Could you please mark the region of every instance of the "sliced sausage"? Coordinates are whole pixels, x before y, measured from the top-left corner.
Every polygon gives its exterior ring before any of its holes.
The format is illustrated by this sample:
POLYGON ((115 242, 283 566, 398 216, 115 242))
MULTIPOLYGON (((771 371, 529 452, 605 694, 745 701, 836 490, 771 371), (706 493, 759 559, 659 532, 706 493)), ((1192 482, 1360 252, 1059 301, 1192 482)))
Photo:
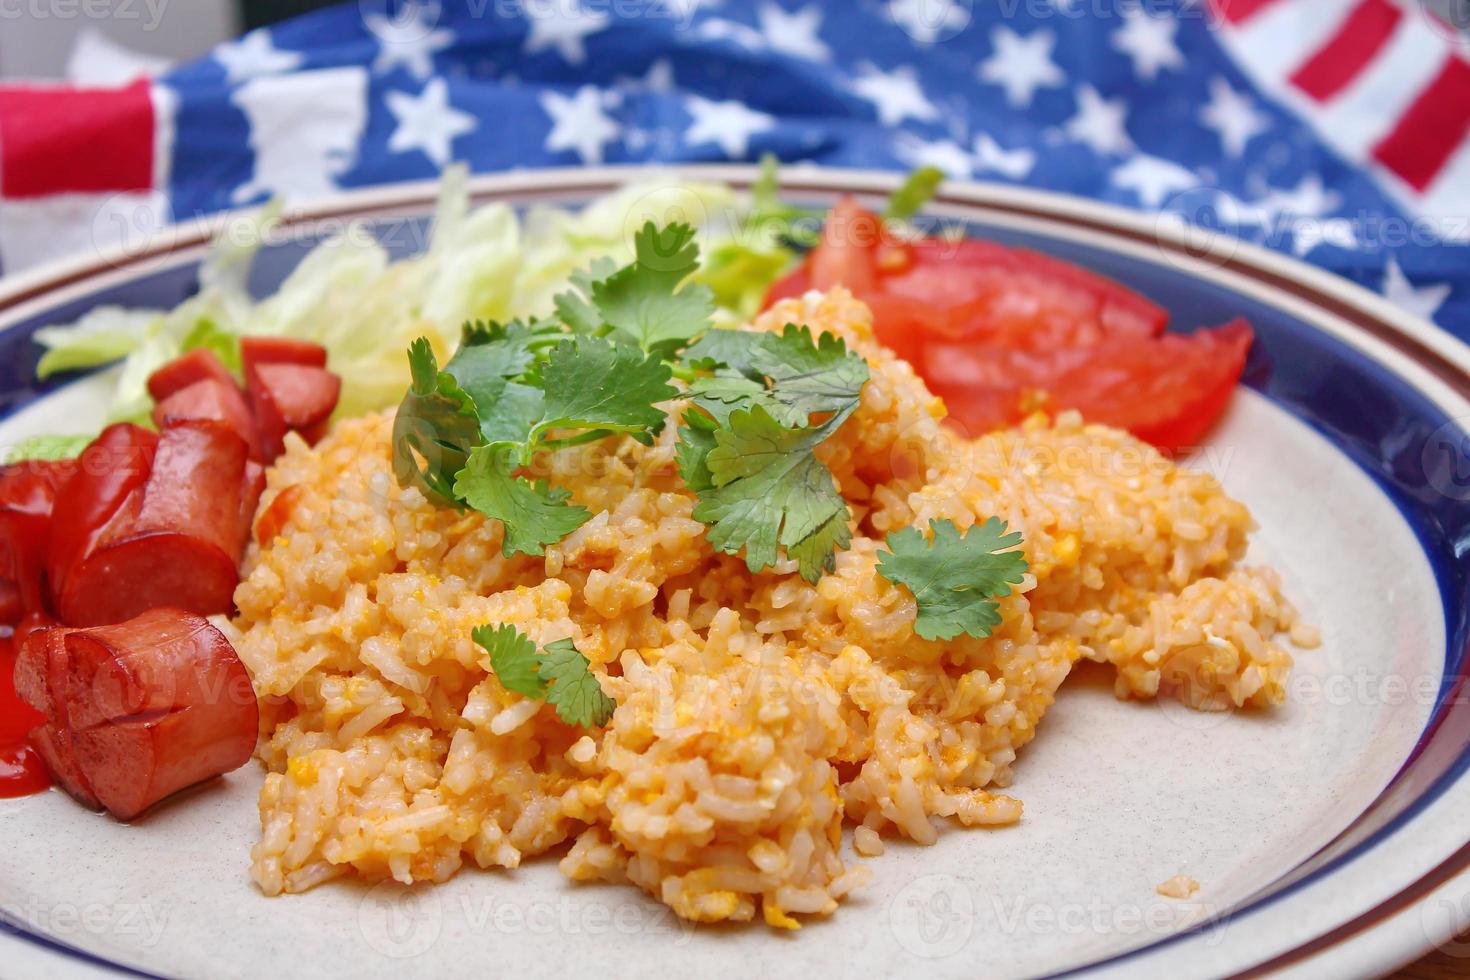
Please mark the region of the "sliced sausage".
POLYGON ((239 543, 239 551, 242 556, 248 543, 260 500, 266 487, 266 476, 264 467, 252 460, 247 462, 241 503, 240 528, 244 537, 239 543))
POLYGON ((340 395, 340 377, 322 368, 295 364, 277 364, 265 363, 247 367, 247 391, 260 433, 263 458, 271 461, 282 452, 284 435, 288 430, 297 430, 311 443, 320 437, 340 395))
POLYGON ((327 350, 320 345, 306 341, 282 337, 253 336, 241 338, 241 361, 246 373, 254 366, 265 364, 293 364, 323 368, 327 365, 327 350))
POLYGON ((94 626, 126 620, 156 606, 175 605, 203 615, 229 612, 238 578, 238 565, 250 527, 245 513, 247 446, 229 426, 209 420, 184 420, 167 425, 159 437, 151 471, 144 485, 134 488, 104 527, 89 537, 86 548, 61 570, 54 596, 60 619, 73 626, 94 626))
POLYGON ((18 643, 14 679, 15 689, 20 698, 46 718, 45 722, 30 732, 29 740, 46 763, 57 783, 79 802, 94 809, 100 808, 97 798, 77 759, 69 721, 67 692, 68 662, 65 640, 71 629, 53 627, 34 630, 18 643))
POLYGON ((132 819, 171 793, 242 766, 253 752, 258 728, 258 708, 247 671, 226 638, 203 618, 175 608, 158 608, 118 625, 79 630, 53 629, 34 633, 17 662, 16 682, 23 696, 49 719, 31 738, 63 786, 83 803, 102 806, 122 820, 132 819))
POLYGON ((80 456, 74 472, 56 494, 53 511, 56 516, 47 550, 47 582, 54 612, 67 622, 64 594, 70 569, 96 549, 98 540, 117 519, 125 504, 139 493, 149 477, 158 441, 156 434, 137 426, 124 423, 107 427, 80 456))
POLYGON ((152 412, 152 419, 159 428, 163 428, 172 422, 190 419, 208 419, 222 422, 234 429, 252 450, 258 453, 258 437, 256 423, 243 393, 233 381, 224 382, 213 379, 204 379, 176 391, 159 401, 152 412))
POLYGON ((147 380, 148 391, 155 402, 162 402, 178 392, 199 382, 208 380, 238 388, 236 381, 225 366, 213 352, 204 348, 199 348, 178 357, 156 370, 147 380))
POLYGON ((0 623, 15 624, 28 612, 44 610, 44 572, 52 525, 52 513, 57 492, 77 467, 72 461, 24 461, 0 468, 0 623))

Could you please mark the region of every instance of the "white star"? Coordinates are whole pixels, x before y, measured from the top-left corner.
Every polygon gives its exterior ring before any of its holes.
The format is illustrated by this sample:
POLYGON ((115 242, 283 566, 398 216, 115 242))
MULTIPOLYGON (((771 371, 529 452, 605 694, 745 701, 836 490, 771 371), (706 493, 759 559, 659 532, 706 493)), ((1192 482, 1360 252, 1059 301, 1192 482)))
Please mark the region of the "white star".
POLYGON ((1055 43, 1055 36, 1051 31, 1037 30, 1025 38, 1005 27, 997 27, 992 33, 991 38, 994 51, 976 70, 980 81, 1000 85, 1005 88, 1008 102, 1018 108, 1029 106, 1037 88, 1060 86, 1065 80, 1065 75, 1051 59, 1051 53, 1055 43))
POLYGON ((765 43, 765 37, 760 32, 749 26, 730 20, 719 18, 710 18, 697 26, 695 34, 702 38, 712 40, 726 40, 737 46, 753 51, 761 49, 765 43))
POLYGON ((524 43, 524 53, 529 55, 554 47, 569 65, 582 65, 586 59, 584 40, 588 36, 606 29, 610 21, 608 14, 602 11, 587 11, 575 2, 542 0, 527 4, 525 13, 530 22, 530 30, 524 43))
POLYGON ((451 160, 453 139, 477 129, 476 117, 452 108, 449 103, 447 85, 443 78, 433 78, 417 97, 405 92, 389 91, 386 95, 386 105, 399 123, 388 143, 389 151, 396 152, 421 151, 440 168, 444 167, 451 160))
POLYGON ((887 9, 888 17, 917 43, 927 45, 950 38, 963 31, 971 19, 970 0, 890 0, 887 9))
POLYGON ((1165 200, 1181 191, 1194 187, 1198 184, 1198 179, 1191 171, 1170 161, 1145 154, 1139 153, 1127 162, 1113 170, 1110 179, 1115 186, 1134 192, 1143 206, 1150 209, 1157 209, 1165 200))
POLYGON ((1316 174, 1308 174, 1291 190, 1270 190, 1257 204, 1272 215, 1286 214, 1310 217, 1321 217, 1336 209, 1341 199, 1337 192, 1325 190, 1321 177, 1316 174))
POLYGON ((895 154, 907 165, 914 168, 929 166, 936 167, 950 177, 958 179, 969 179, 973 173, 973 160, 965 150, 953 141, 946 139, 928 141, 904 132, 894 146, 895 154))
POLYGON ((987 133, 980 133, 975 140, 975 161, 977 169, 981 171, 994 171, 1013 180, 1023 180, 1029 175, 1036 162, 1036 155, 1032 150, 1022 147, 1012 150, 1005 150, 987 133))
POLYGON ((747 153, 750 136, 773 128, 775 121, 769 114, 751 109, 739 101, 714 101, 691 95, 685 101, 686 108, 693 118, 685 135, 685 143, 692 147, 709 142, 717 142, 727 157, 733 159, 743 158, 747 153))
POLYGON ((1285 227, 1276 229, 1276 233, 1291 236, 1293 252, 1298 257, 1306 255, 1324 243, 1345 250, 1357 249, 1358 245, 1357 235, 1352 220, 1345 218, 1328 218, 1324 219, 1296 219, 1286 222, 1285 227))
POLYGON ((1135 74, 1141 79, 1152 81, 1162 67, 1180 69, 1185 61, 1174 40, 1178 25, 1172 16, 1164 15, 1155 17, 1136 7, 1123 9, 1124 26, 1112 35, 1113 48, 1131 57, 1135 74))
POLYGON ((669 93, 675 86, 675 79, 670 61, 666 58, 658 58, 649 68, 646 74, 641 77, 618 76, 617 83, 625 88, 660 93, 669 93))
POLYGON ((1381 288, 1385 297, 1391 302, 1414 315, 1430 321, 1451 292, 1451 285, 1447 283, 1415 287, 1407 278, 1391 253, 1388 259, 1381 288))
MULTIPOLYGON (((392 17, 374 13, 365 14, 364 20, 368 29, 378 40, 380 51, 373 64, 373 70, 384 74, 400 64, 417 79, 427 79, 433 72, 433 56, 454 44, 454 35, 448 29, 433 28, 433 19, 426 19, 424 7, 414 4, 405 8, 405 13, 392 17)), ((438 13, 431 13, 430 18, 436 18, 438 13)))
POLYGON ((914 70, 908 67, 900 67, 886 74, 870 63, 864 63, 856 67, 858 74, 851 86, 856 94, 873 104, 881 124, 885 126, 897 126, 907 118, 923 121, 935 121, 940 114, 924 94, 914 70))
POLYGON ((1210 83, 1211 100, 1200 112, 1200 119, 1205 126, 1218 134, 1225 152, 1229 157, 1239 157, 1251 139, 1270 128, 1270 117, 1255 110, 1253 101, 1249 96, 1235 91, 1223 77, 1216 76, 1210 83))
POLYGON ((542 92, 539 102, 552 120, 553 126, 544 143, 544 148, 549 152, 568 150, 575 151, 584 163, 601 163, 603 158, 603 145, 617 138, 620 132, 619 126, 604 113, 601 91, 592 85, 584 85, 570 98, 552 91, 542 92))
POLYGON ((1122 153, 1131 148, 1132 143, 1126 132, 1125 125, 1127 110, 1123 97, 1106 100, 1090 85, 1082 85, 1077 91, 1078 111, 1065 124, 1065 133, 1072 139, 1083 143, 1100 155, 1122 153))
POLYGON ((255 77, 291 71, 300 65, 304 56, 297 52, 282 51, 274 47, 270 31, 261 28, 245 35, 237 41, 225 42, 214 48, 213 57, 225 69, 228 83, 236 83, 255 77))
POLYGON ((760 30, 768 46, 774 51, 814 61, 827 61, 831 59, 831 50, 821 39, 818 32, 822 22, 822 13, 818 6, 808 6, 789 14, 773 3, 764 3, 758 9, 757 14, 760 30))

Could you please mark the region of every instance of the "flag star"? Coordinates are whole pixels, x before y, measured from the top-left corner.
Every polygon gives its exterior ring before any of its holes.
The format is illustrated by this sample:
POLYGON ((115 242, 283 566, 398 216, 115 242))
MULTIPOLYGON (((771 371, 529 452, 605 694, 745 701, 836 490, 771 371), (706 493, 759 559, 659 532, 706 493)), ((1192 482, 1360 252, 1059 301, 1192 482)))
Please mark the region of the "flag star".
POLYGON ((605 30, 611 21, 606 11, 586 11, 574 0, 553 3, 530 3, 524 12, 530 23, 530 29, 524 44, 524 54, 531 55, 553 47, 569 65, 581 65, 586 61, 585 40, 589 35, 605 30))
POLYGON ((1050 59, 1056 36, 1050 31, 1038 29, 1025 38, 1003 26, 995 28, 991 36, 994 51, 977 69, 978 79, 1005 87, 1008 102, 1014 107, 1021 108, 1030 106, 1037 88, 1061 86, 1065 80, 1064 72, 1050 59))
POLYGON ((927 45, 955 36, 969 24, 971 17, 969 6, 959 0, 889 0, 887 11, 889 18, 917 43, 927 45))
POLYGON ((552 120, 553 126, 543 145, 548 152, 575 151, 583 163, 601 163, 603 159, 603 145, 617 138, 621 129, 603 110, 603 94, 596 86, 583 85, 571 98, 549 90, 541 94, 539 103, 552 120))
POLYGON ((821 9, 814 5, 789 13, 773 3, 763 3, 758 9, 757 14, 760 30, 768 46, 774 51, 814 61, 830 61, 831 51, 818 34, 822 21, 821 9))
POLYGON ((1299 219, 1287 222, 1285 226, 1276 230, 1283 236, 1291 236, 1293 252, 1298 257, 1305 256, 1323 243, 1345 250, 1356 249, 1359 245, 1353 221, 1345 218, 1328 218, 1324 219, 1299 219))
POLYGON ((237 41, 231 41, 220 44, 214 49, 213 57, 225 70, 228 82, 234 83, 265 75, 277 74, 293 70, 301 64, 303 57, 302 53, 282 51, 274 47, 270 32, 264 28, 247 33, 237 41))
POLYGON ((910 134, 901 134, 894 148, 895 154, 907 165, 914 168, 929 166, 937 168, 950 177, 958 179, 968 179, 973 175, 974 161, 964 149, 952 140, 944 139, 927 141, 910 134))
POLYGON ((617 83, 627 88, 659 93, 667 93, 673 90, 676 84, 671 63, 667 58, 658 58, 649 68, 646 74, 641 77, 618 76, 617 83))
POLYGON ((737 46, 753 51, 761 49, 765 44, 765 37, 760 32, 749 26, 733 21, 721 18, 710 18, 699 25, 695 32, 699 37, 710 40, 726 40, 737 46))
POLYGON ((1112 46, 1131 58, 1136 77, 1152 82, 1161 68, 1182 68, 1184 59, 1174 40, 1178 25, 1171 15, 1152 16, 1139 7, 1123 8, 1124 26, 1112 34, 1112 46))
POLYGON ((451 160, 453 139, 477 129, 477 121, 472 115, 454 109, 449 105, 447 84, 443 78, 433 78, 418 96, 390 90, 386 95, 386 105, 399 123, 388 143, 389 151, 396 152, 421 151, 440 168, 444 167, 451 160))
POLYGON ((1031 150, 1022 146, 1012 150, 1005 150, 987 133, 980 133, 975 140, 975 158, 976 168, 981 171, 993 171, 1013 180, 1023 180, 1029 175, 1036 162, 1036 154, 1031 150))
POLYGON ((1407 278, 1391 253, 1387 261, 1381 291, 1389 301, 1414 315, 1430 321, 1451 293, 1452 285, 1445 283, 1415 287, 1407 278))
POLYGON ((881 124, 885 126, 897 126, 907 118, 923 121, 933 121, 939 118, 939 112, 924 94, 914 70, 909 67, 900 67, 887 74, 869 62, 857 66, 857 76, 851 86, 853 91, 874 106, 881 124))
POLYGON ((1065 123, 1066 136, 1088 146, 1098 155, 1121 154, 1133 146, 1125 128, 1127 109, 1124 100, 1120 97, 1111 100, 1105 99, 1090 85, 1082 85, 1077 91, 1078 112, 1065 123))
POLYGON ((1260 202, 1260 206, 1272 214, 1287 214, 1311 217, 1321 217, 1337 208, 1341 199, 1337 193, 1325 189, 1320 175, 1310 173, 1289 190, 1270 190, 1260 202))
POLYGON ((728 158, 736 159, 746 157, 751 136, 772 129, 776 120, 769 114, 752 109, 736 100, 714 101, 691 95, 686 100, 685 105, 692 118, 684 140, 690 147, 709 142, 716 142, 728 158))
POLYGON ((1117 187, 1134 192, 1143 206, 1150 209, 1157 209, 1170 197, 1184 190, 1197 186, 1198 180, 1193 172, 1170 161, 1146 154, 1140 153, 1112 171, 1110 180, 1117 187))
POLYGON ((369 31, 378 41, 380 50, 373 63, 373 71, 385 73, 401 65, 416 78, 425 79, 433 74, 433 57, 454 43, 454 35, 449 30, 433 27, 433 21, 425 19, 424 8, 415 5, 405 8, 412 13, 391 17, 375 13, 365 14, 364 21, 369 31))
POLYGON ((1210 82, 1210 102, 1199 112, 1203 125, 1217 133, 1226 154, 1231 157, 1239 157, 1251 139, 1267 130, 1270 124, 1270 117, 1255 110, 1253 100, 1247 95, 1235 91, 1223 77, 1216 76, 1210 82))

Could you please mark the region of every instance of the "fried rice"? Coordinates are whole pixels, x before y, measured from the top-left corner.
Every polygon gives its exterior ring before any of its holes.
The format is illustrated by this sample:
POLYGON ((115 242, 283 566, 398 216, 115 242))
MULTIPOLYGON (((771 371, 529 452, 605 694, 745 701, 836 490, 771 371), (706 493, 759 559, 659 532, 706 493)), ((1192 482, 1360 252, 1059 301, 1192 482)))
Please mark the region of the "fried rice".
POLYGON ((860 408, 819 451, 853 510, 854 537, 832 572, 812 586, 788 562, 753 575, 738 558, 712 552, 675 465, 675 426, 648 447, 629 439, 559 450, 536 464, 596 516, 541 557, 502 558, 499 522, 433 505, 417 490, 400 488, 391 474, 390 415, 345 419, 314 449, 294 437, 271 472, 263 508, 292 486, 292 507, 279 535, 251 547, 234 625, 264 710, 259 755, 267 770, 251 874, 264 893, 299 892, 340 876, 443 882, 465 865, 509 868, 554 849, 570 879, 634 883, 691 921, 753 920, 794 928, 802 916, 827 914, 871 873, 843 852, 844 827, 860 856, 881 855, 886 836, 930 844, 945 826, 1001 826, 1021 819, 1022 801, 1000 792, 1070 669, 1083 658, 1113 665, 1120 697, 1172 696, 1200 709, 1265 708, 1280 702, 1291 663, 1282 635, 1311 644, 1271 569, 1242 564, 1253 519, 1211 476, 1178 466, 1128 434, 1063 414, 969 440, 942 422, 946 411, 909 366, 874 341, 868 309, 840 289, 780 303, 751 326, 766 331, 794 322, 839 335, 871 364, 860 408), (1022 533, 1031 571, 1001 606, 1003 622, 988 639, 923 640, 914 634, 914 597, 875 573, 876 555, 887 532, 945 517, 966 528, 996 514, 1022 533), (482 624, 513 624, 539 645, 572 637, 618 706, 604 730, 570 728, 548 707, 502 689, 470 630, 482 624))

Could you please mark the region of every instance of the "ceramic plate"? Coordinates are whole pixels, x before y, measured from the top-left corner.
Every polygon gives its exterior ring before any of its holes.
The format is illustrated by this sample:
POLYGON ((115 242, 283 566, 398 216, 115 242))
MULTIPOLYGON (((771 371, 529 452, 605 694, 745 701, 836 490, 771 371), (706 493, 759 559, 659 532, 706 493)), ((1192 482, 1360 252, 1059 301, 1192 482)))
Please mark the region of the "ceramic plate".
MULTIPOLYGON (((933 848, 895 845, 873 863, 876 880, 828 919, 786 936, 761 928, 689 928, 633 888, 572 885, 545 859, 510 874, 466 870, 446 886, 414 889, 333 883, 301 896, 264 899, 247 878, 260 774, 246 768, 129 827, 93 815, 56 793, 0 804, 0 960, 13 975, 356 976, 392 971, 421 976, 723 974, 800 977, 816 974, 961 976, 1069 973, 1209 975, 1287 968, 1326 975, 1386 970, 1446 942, 1470 921, 1470 708, 1464 696, 1470 508, 1470 349, 1363 290, 1282 256, 1224 240, 1199 240, 1135 213, 1010 187, 948 184, 930 214, 974 233, 1047 252, 1112 276, 1169 307, 1176 329, 1248 316, 1258 332, 1242 392, 1193 464, 1213 471, 1261 524, 1249 559, 1277 566, 1306 620, 1322 628, 1323 647, 1300 655, 1284 708, 1260 714, 1198 714, 1173 705, 1115 701, 1105 672, 1078 669, 1021 758, 1012 792, 1026 803, 1026 818, 1012 829, 948 830, 933 848), (1203 885, 1188 902, 1159 897, 1153 886, 1179 873, 1203 885)), ((101 421, 102 396, 96 378, 36 386, 34 330, 104 303, 169 307, 188 295, 210 228, 202 223, 178 228, 165 240, 0 283, 0 445, 32 433, 85 430, 101 421)), ((353 218, 393 234, 392 249, 414 251, 436 188, 410 185, 340 196, 296 213, 288 240, 261 253, 252 286, 270 292, 319 236, 353 218)), ((477 181, 477 199, 577 204, 636 177, 636 171, 610 169, 511 174, 477 181)), ((896 183, 889 175, 792 168, 788 193, 818 205, 847 190, 877 199, 896 183)), ((691 168, 686 175, 749 185, 751 168, 691 168)))

